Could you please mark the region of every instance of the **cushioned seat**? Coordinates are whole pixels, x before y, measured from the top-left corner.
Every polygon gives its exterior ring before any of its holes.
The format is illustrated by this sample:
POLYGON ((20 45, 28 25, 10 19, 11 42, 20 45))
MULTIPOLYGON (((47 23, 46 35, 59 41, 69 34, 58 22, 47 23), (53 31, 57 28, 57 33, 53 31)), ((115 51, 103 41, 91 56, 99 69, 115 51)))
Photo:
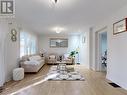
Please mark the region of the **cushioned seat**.
POLYGON ((73 64, 74 63, 74 59, 72 57, 71 58, 69 54, 64 54, 63 57, 62 61, 65 61, 66 64, 73 64))
POLYGON ((56 64, 57 60, 57 58, 56 54, 51 54, 48 56, 47 63, 48 64, 56 64))
POLYGON ((18 81, 23 79, 24 77, 24 69, 22 68, 17 68, 13 70, 13 80, 18 81))
POLYGON ((25 59, 24 61, 20 63, 22 68, 24 68, 24 71, 27 72, 38 72, 45 63, 45 60, 43 56, 43 58, 38 55, 33 55, 35 56, 31 56, 26 58, 22 57, 25 59))

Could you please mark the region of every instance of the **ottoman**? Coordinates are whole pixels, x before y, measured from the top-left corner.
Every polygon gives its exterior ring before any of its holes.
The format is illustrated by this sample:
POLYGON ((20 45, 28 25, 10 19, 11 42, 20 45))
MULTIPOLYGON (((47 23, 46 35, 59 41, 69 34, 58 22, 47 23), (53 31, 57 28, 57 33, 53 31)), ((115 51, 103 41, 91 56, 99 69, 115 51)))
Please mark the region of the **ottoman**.
POLYGON ((13 70, 13 80, 16 81, 22 80, 24 77, 24 69, 22 68, 17 68, 13 70))

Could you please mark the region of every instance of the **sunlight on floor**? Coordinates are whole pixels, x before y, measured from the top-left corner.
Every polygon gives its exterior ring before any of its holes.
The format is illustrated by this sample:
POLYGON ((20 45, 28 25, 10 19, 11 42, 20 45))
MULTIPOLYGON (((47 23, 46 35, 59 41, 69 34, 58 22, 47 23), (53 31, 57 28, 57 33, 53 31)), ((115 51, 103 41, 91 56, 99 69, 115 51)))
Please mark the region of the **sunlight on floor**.
MULTIPOLYGON (((40 84, 48 80, 48 79, 56 77, 58 74, 58 73, 54 74, 53 74, 49 76, 48 76, 42 80, 33 84, 19 90, 10 94, 7 95, 14 95, 18 93, 22 92, 22 91, 32 87, 40 84)), ((23 95, 24 95, 24 94, 23 93, 23 95)))

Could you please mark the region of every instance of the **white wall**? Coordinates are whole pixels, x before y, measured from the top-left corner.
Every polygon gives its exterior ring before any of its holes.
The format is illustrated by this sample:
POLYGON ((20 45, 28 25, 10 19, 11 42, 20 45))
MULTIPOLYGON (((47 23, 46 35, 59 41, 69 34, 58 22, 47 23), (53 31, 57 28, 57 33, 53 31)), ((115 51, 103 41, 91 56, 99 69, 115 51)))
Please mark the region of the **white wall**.
POLYGON ((14 21, 12 25, 9 25, 7 26, 8 30, 5 41, 5 57, 6 71, 6 78, 5 76, 6 80, 7 81, 8 81, 12 79, 12 73, 13 69, 19 66, 19 62, 18 64, 19 59, 20 55, 19 57, 20 51, 20 46, 19 48, 20 40, 19 42, 20 38, 19 40, 20 36, 19 38, 20 33, 18 32, 20 32, 18 28, 17 27, 15 22, 14 21), (15 28, 16 29, 18 34, 17 35, 17 41, 16 42, 12 42, 10 36, 11 38, 11 36, 10 32, 12 28, 15 28))
MULTIPOLYGON (((122 8, 118 11, 116 13, 112 14, 112 16, 106 19, 101 23, 95 26, 94 27, 94 32, 95 32, 104 27, 107 26, 108 34, 107 33, 108 39, 107 38, 108 42, 108 60, 107 75, 107 79, 108 79, 116 83, 122 87, 126 89, 127 89, 127 74, 126 76, 127 68, 127 57, 126 59, 127 53, 127 32, 122 33, 117 35, 113 35, 113 23, 114 23, 122 19, 127 17, 127 6, 126 6, 122 8)), ((93 38, 95 38, 95 33, 94 33, 93 38)), ((92 62, 95 63, 95 60, 92 62)), ((95 46, 94 44, 93 46, 95 46)))
MULTIPOLYGON (((1 50, 1 46, 0 47, 0 54, 1 52, 3 53, 2 57, 4 57, 3 60, 3 62, 0 62, 0 85, 1 87, 3 83, 12 79, 12 72, 14 68, 19 67, 20 53, 20 31, 19 27, 18 27, 16 22, 15 19, 0 19, 0 33, 3 34, 5 34, 5 38, 1 40, 3 40, 4 48, 4 50, 1 50), (17 40, 16 42, 12 42, 11 39, 11 29, 16 29, 18 34, 17 35, 17 40), (1 70, 1 67, 5 67, 3 68, 1 70), (13 24, 8 24, 11 23, 13 24)), ((0 45, 1 45, 1 41, 0 40, 0 45)), ((4 35, 2 35, 3 38, 4 35)), ((1 55, 0 57, 1 59, 1 55)))
POLYGON ((4 32, 5 36, 5 38, 3 42, 4 44, 4 50, 2 50, 4 59, 2 60, 4 60, 2 64, 0 64, 2 66, 3 63, 3 71, 0 71, 1 72, 3 72, 3 78, 1 77, 3 80, 4 78, 3 82, 10 80, 12 76, 12 71, 16 66, 17 68, 18 63, 17 65, 17 61, 19 57, 19 32, 14 21, 12 20, 14 19, 0 19, 0 28, 1 28, 0 30, 3 30, 0 32, 4 32), (11 39, 11 32, 10 34, 11 29, 13 29, 14 27, 17 31, 18 32, 17 37, 18 38, 16 42, 12 42, 11 39), (9 22, 14 22, 14 23, 10 25, 10 24, 7 23, 11 23, 9 22))
POLYGON ((3 27, 5 27, 3 22, 2 24, 0 20, 0 87, 3 86, 3 85, 5 81, 5 70, 4 57, 4 45, 5 43, 4 42, 6 33, 2 31, 7 31, 4 29, 7 29, 3 27))
POLYGON ((67 52, 70 52, 77 49, 80 45, 80 36, 78 35, 71 35, 69 36, 68 37, 68 47, 67 52))
POLYGON ((39 51, 45 50, 44 51, 48 54, 54 53, 58 54, 62 54, 69 53, 79 47, 80 40, 79 37, 81 36, 77 35, 69 35, 71 36, 65 35, 43 35, 39 36, 39 51), (50 38, 67 38, 68 40, 68 47, 66 48, 50 48, 50 38))
POLYGON ((84 64, 86 68, 89 68, 90 63, 89 65, 90 62, 89 57, 90 57, 89 52, 90 46, 89 42, 90 38, 89 40, 90 33, 88 32, 81 34, 80 37, 80 57, 81 63, 83 66, 84 64), (85 37, 85 43, 83 43, 83 37, 85 37))
POLYGON ((62 36, 56 35, 58 36, 52 35, 40 35, 39 38, 39 50, 40 52, 43 51, 47 53, 48 54, 54 53, 61 54, 67 53, 68 48, 50 48, 50 38, 69 38, 66 36, 62 36))
MULTIPOLYGON (((84 65, 88 68, 89 68, 89 32, 85 32, 87 33, 83 33, 79 35, 56 35, 58 34, 54 35, 40 35, 39 38, 39 51, 45 50, 44 51, 48 54, 53 53, 62 54, 69 53, 74 50, 75 50, 79 47, 80 49, 79 54, 79 62, 84 65), (50 48, 49 44, 50 42, 49 38, 50 39, 51 38, 68 38, 68 48, 50 48), (85 43, 81 42, 83 41, 83 37, 85 37, 85 43)), ((77 57, 76 61, 78 60, 77 56, 76 59, 77 57)))

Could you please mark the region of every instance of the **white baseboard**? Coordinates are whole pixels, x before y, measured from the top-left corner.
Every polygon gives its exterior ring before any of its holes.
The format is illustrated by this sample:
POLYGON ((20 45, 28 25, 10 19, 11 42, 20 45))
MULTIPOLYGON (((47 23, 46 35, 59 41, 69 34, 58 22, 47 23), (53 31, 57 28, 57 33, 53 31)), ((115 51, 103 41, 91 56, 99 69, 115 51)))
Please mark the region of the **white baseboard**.
POLYGON ((122 84, 120 80, 114 78, 107 75, 106 78, 111 81, 117 84, 123 88, 123 89, 127 90, 127 86, 125 82, 125 84, 122 84))

